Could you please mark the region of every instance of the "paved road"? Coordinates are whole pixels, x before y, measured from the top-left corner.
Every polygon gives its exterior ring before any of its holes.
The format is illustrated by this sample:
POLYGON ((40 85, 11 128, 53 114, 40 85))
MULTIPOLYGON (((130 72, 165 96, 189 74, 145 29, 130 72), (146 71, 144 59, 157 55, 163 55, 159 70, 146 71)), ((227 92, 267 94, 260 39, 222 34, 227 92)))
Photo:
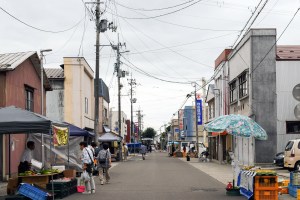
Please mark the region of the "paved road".
POLYGON ((140 156, 134 157, 129 161, 121 163, 113 168, 111 171, 111 182, 103 186, 99 184, 99 180, 96 178, 96 194, 86 195, 76 193, 64 199, 80 200, 83 199, 96 199, 115 200, 119 199, 126 200, 178 200, 183 200, 187 199, 192 200, 203 200, 236 199, 234 200, 246 199, 243 197, 229 197, 225 195, 225 185, 219 182, 179 159, 167 157, 166 153, 153 153, 148 155, 144 161, 142 160, 140 156))

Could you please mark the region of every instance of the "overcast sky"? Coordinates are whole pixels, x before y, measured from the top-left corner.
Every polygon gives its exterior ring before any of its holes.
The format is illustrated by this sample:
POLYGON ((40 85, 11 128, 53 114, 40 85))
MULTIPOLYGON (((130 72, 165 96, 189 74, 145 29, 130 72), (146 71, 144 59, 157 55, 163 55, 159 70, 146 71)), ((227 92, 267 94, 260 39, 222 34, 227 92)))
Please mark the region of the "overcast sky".
MULTIPOLYGON (((100 19, 105 19, 117 26, 117 32, 108 31, 101 35, 101 45, 117 44, 118 33, 121 42, 127 45, 122 50, 129 50, 129 53, 124 53, 122 69, 130 72, 137 83, 134 97, 138 99, 133 110, 141 109, 144 116, 144 127, 152 127, 157 131, 163 124, 168 123, 184 102, 186 95, 194 90, 193 86, 188 82, 196 81, 200 85, 202 77, 208 79, 213 75, 214 61, 224 49, 231 47, 257 6, 262 7, 265 1, 255 0, 199 0, 103 0, 101 7, 103 14, 100 19), (137 67, 146 72, 148 76, 139 73, 128 66, 137 67), (187 84, 177 84, 158 80, 152 77, 168 81, 183 82, 187 84)), ((93 12, 96 7, 92 4, 86 4, 87 11, 82 0, 29 0, 25 1, 17 0, 1 0, 0 5, 0 53, 32 51, 49 48, 54 50, 46 56, 46 67, 59 67, 65 56, 84 56, 94 70, 95 62, 95 26, 93 12), (32 27, 27 26, 13 18, 14 16, 32 27), (9 12, 12 16, 5 13, 2 9, 9 12), (52 32, 65 31, 58 33, 52 32)), ((300 0, 269 0, 266 5, 253 24, 251 28, 276 28, 279 36, 300 6, 300 0)), ((100 76, 110 88, 111 107, 117 111, 117 79, 113 72, 116 59, 115 52, 109 47, 102 47, 100 54, 100 76)), ((277 44, 300 45, 300 15, 299 13, 277 44)), ((123 89, 122 108, 130 120, 130 109, 129 92, 128 77, 122 79, 123 89)), ((185 105, 192 105, 192 100, 188 100, 185 105)))

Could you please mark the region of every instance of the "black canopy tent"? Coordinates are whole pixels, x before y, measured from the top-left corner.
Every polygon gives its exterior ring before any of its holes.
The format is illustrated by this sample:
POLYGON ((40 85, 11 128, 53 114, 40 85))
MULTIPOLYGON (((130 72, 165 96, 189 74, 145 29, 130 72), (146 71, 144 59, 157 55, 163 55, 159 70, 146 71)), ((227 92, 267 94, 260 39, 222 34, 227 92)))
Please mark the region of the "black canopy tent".
POLYGON ((55 124, 67 126, 65 124, 61 124, 57 122, 54 122, 44 116, 40 115, 36 113, 32 112, 13 106, 9 106, 9 107, 0 108, 0 134, 9 134, 9 152, 8 150, 9 156, 9 178, 11 175, 11 155, 10 134, 14 134, 27 133, 31 134, 34 133, 45 133, 49 134, 51 132, 51 128, 52 124, 55 124))

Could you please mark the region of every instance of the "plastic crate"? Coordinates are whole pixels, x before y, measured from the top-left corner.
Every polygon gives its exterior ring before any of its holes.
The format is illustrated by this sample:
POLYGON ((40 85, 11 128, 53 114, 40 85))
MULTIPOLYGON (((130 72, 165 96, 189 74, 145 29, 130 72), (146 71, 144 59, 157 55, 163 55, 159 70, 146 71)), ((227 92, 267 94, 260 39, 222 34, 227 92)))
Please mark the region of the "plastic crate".
POLYGON ((278 177, 276 176, 255 176, 255 190, 278 190, 278 177))
POLYGON ((61 199, 65 197, 69 196, 70 192, 69 194, 69 189, 65 189, 67 190, 60 190, 54 191, 55 196, 54 194, 55 199, 57 199, 57 198, 61 199))
POLYGON ((300 186, 296 186, 289 184, 288 188, 289 192, 290 195, 296 198, 297 198, 297 190, 300 189, 300 186))
POLYGON ((255 190, 254 195, 254 200, 278 200, 278 191, 276 190, 255 190))
POLYGON ((290 175, 290 184, 293 185, 300 185, 300 173, 298 172, 291 172, 290 175))
POLYGON ((288 186, 290 182, 290 180, 284 180, 280 182, 278 182, 278 186, 287 187, 288 187, 288 186))
POLYGON ((35 187, 30 185, 30 184, 25 183, 21 183, 21 184, 18 191, 19 193, 29 198, 36 200, 47 200, 48 196, 48 193, 41 190, 35 187))
POLYGON ((7 195, 9 196, 5 196, 5 200, 29 200, 31 199, 22 195, 7 195))
MULTIPOLYGON (((55 190, 64 190, 69 188, 70 186, 69 187, 70 183, 68 182, 53 182, 53 188, 55 190)), ((51 190, 52 190, 52 181, 50 184, 49 182, 46 186, 46 189, 51 190)))

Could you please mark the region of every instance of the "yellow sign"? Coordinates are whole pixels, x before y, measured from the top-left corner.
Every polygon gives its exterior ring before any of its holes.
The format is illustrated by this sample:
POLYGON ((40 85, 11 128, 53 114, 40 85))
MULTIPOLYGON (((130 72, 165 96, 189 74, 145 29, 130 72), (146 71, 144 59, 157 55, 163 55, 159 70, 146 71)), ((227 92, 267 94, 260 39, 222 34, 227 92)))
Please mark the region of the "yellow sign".
POLYGON ((54 146, 63 146, 68 144, 69 130, 67 127, 64 127, 52 126, 53 134, 53 140, 54 146))

